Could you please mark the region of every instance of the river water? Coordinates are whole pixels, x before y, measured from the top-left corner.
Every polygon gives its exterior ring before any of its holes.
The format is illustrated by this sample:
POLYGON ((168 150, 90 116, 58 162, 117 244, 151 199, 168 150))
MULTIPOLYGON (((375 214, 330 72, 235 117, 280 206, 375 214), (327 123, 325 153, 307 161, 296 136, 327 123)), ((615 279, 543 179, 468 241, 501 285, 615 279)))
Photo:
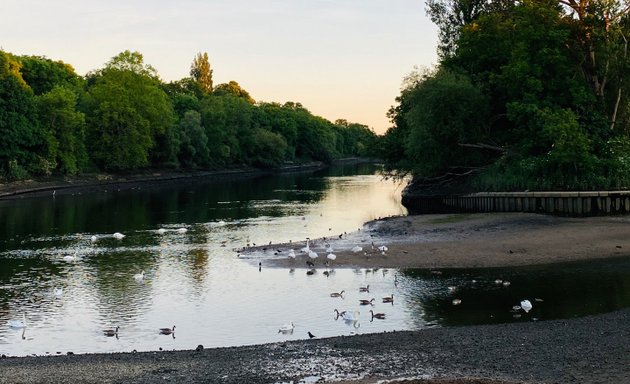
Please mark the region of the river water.
POLYGON ((257 261, 241 259, 235 250, 250 244, 269 244, 332 236, 359 230, 364 222, 381 217, 407 214, 400 202, 401 183, 384 179, 374 165, 336 167, 322 171, 274 175, 234 181, 208 181, 174 187, 55 196, 0 202, 0 354, 17 355, 165 350, 245 345, 308 338, 308 332, 320 337, 444 326, 566 318, 630 307, 630 260, 511 269, 445 270, 438 275, 429 271, 384 269, 327 269, 308 276, 305 269, 259 268, 257 261), (335 317, 335 309, 358 313, 356 322, 335 317), (525 297, 534 305, 530 312, 512 309, 525 297), (106 336, 102 330, 120 327, 117 336, 106 336), (26 319, 25 328, 11 326, 10 321, 26 319), (160 335, 159 328, 177 328, 172 335, 160 335), (385 319, 371 319, 370 310, 385 314, 385 319), (359 300, 375 298, 372 306, 359 306, 359 300), (381 298, 394 294, 394 303, 383 303, 381 298), (293 331, 279 332, 284 325, 293 323, 293 331), (345 290, 343 297, 330 297, 330 293, 345 290), (114 238, 115 231, 125 235, 121 240, 114 238), (369 285, 369 292, 359 292, 359 288, 369 285), (462 299, 461 305, 453 305, 453 299, 462 299), (133 277, 144 272, 143 279, 133 277))

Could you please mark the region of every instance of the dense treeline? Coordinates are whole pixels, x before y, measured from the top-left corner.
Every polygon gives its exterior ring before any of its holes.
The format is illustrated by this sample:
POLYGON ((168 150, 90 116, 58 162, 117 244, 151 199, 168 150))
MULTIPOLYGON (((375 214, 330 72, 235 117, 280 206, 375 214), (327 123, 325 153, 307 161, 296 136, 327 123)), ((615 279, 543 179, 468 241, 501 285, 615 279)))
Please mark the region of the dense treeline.
POLYGON ((396 105, 389 112, 394 126, 386 133, 381 146, 382 155, 395 168, 412 174, 419 188, 479 190, 558 190, 612 188, 630 188, 630 61, 627 51, 630 34, 629 2, 625 1, 595 0, 427 0, 427 12, 440 29, 440 61, 436 68, 412 73, 406 80, 396 105))
POLYGON ((193 60, 189 77, 170 83, 162 82, 154 68, 144 62, 141 53, 126 51, 114 57, 101 69, 79 77, 70 65, 43 57, 14 55, 0 50, 0 179, 13 180, 26 178, 31 175, 74 175, 90 171, 127 172, 149 167, 168 167, 190 169, 212 169, 235 166, 274 167, 290 162, 322 161, 327 162, 340 157, 368 155, 376 140, 375 134, 366 126, 338 120, 334 123, 312 114, 299 103, 258 103, 235 81, 214 86, 207 54, 198 54, 193 60))

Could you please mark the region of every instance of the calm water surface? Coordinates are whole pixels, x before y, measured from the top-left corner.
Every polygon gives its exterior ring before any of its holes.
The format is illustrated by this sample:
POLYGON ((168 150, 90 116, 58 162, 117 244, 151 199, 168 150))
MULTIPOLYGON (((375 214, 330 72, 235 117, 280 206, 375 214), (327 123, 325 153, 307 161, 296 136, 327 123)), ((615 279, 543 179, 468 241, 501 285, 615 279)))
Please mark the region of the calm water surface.
MULTIPOLYGON (((356 231, 365 222, 379 217, 407 214, 400 202, 401 184, 382 179, 374 166, 352 166, 316 172, 262 177, 248 180, 202 183, 174 188, 113 192, 0 202, 0 354, 15 355, 156 350, 243 345, 307 338, 308 330, 319 337, 442 326, 565 318, 608 311, 630 306, 630 260, 531 268, 443 271, 348 269, 320 270, 308 276, 305 269, 258 269, 257 260, 242 260, 233 250, 249 243, 289 242, 356 231), (334 309, 360 312, 356 322, 335 319, 334 309), (535 306, 528 314, 511 308, 527 297, 535 306), (20 319, 24 313, 27 325, 24 329, 10 328, 8 321, 20 319), (158 328, 176 326, 175 336, 159 335, 158 328), (102 330, 120 326, 118 338, 104 336, 102 330), (292 321, 295 327, 293 333, 278 333, 279 327, 292 321), (386 314, 385 320, 371 319, 369 310, 386 314), (359 299, 374 299, 374 306, 359 306, 359 299), (380 298, 394 294, 394 304, 384 303, 380 298), (330 298, 330 293, 345 290, 343 298, 330 298), (112 238, 115 231, 127 235, 122 241, 112 238), (141 282, 133 277, 144 270, 145 276, 141 282), (370 292, 359 292, 359 287, 370 285, 370 292), (498 279, 512 283, 508 286, 494 282, 498 279), (452 305, 452 299, 462 299, 461 305, 452 305)), ((340 248, 352 246, 341 241, 334 246, 340 248)))

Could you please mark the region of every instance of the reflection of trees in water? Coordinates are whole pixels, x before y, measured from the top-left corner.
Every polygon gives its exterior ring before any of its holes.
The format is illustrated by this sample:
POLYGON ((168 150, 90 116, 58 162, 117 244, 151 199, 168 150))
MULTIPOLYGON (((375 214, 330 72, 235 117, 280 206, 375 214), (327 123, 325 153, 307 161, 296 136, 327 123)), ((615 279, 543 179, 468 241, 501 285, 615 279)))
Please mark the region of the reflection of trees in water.
POLYGON ((559 265, 507 268, 441 270, 437 273, 427 270, 405 270, 401 272, 401 279, 413 322, 419 327, 434 324, 448 326, 501 323, 517 321, 547 320, 569 318, 608 312, 630 306, 630 260, 620 259, 581 263, 571 263, 559 265), (513 306, 518 305, 523 298, 532 301, 533 309, 527 313, 513 310, 513 306), (456 298, 461 299, 461 304, 453 305, 452 300, 456 298), (511 283, 507 286, 501 283, 506 280, 511 283))
POLYGON ((198 297, 202 296, 204 289, 205 281, 208 275, 209 253, 207 249, 203 248, 194 248, 189 251, 188 256, 188 263, 189 273, 186 275, 190 276, 191 282, 190 286, 192 290, 198 297))

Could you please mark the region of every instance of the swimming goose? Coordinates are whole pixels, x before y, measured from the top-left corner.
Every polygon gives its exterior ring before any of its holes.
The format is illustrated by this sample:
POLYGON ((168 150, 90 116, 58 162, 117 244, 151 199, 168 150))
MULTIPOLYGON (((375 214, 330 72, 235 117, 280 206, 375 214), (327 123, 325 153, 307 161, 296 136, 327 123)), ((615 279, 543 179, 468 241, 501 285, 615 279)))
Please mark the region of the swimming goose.
POLYGON ((175 331, 175 326, 174 324, 172 328, 159 328, 160 334, 167 335, 173 334, 175 331))
POLYGON ((359 289, 359 292, 369 292, 369 285, 368 285, 364 287, 360 287, 359 289))
POLYGON ((382 298, 382 302, 385 303, 393 303, 394 299, 394 295, 392 293, 391 296, 385 297, 382 298))
POLYGON ((370 310, 371 316, 373 320, 374 318, 381 319, 385 319, 386 315, 383 313, 374 313, 373 310, 370 310))
POLYGON ((117 326, 115 330, 111 329, 103 330, 103 334, 108 337, 118 336, 117 335, 119 330, 119 326, 117 326))
POLYGON ((335 292, 330 294, 330 297, 343 297, 343 293, 346 291, 342 290, 341 292, 335 292))
POLYGON ((346 311, 340 312, 336 309, 335 308, 336 315, 336 319, 340 317, 345 321, 349 322, 353 322, 358 321, 358 316, 359 318, 360 312, 359 311, 349 312, 351 311, 346 311))
POLYGON ((360 299, 359 302, 360 300, 360 305, 373 305, 374 298, 370 299, 372 300, 360 299))

